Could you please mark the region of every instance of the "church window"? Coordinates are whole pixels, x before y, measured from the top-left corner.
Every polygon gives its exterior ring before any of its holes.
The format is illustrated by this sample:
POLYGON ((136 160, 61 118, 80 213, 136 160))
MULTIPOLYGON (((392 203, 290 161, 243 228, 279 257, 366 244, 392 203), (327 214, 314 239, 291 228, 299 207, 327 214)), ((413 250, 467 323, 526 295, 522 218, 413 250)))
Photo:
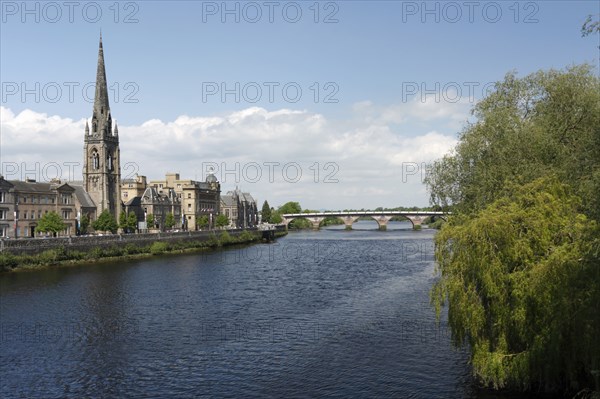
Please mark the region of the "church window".
POLYGON ((92 166, 93 170, 97 170, 100 168, 99 155, 95 150, 94 151, 92 154, 92 166))

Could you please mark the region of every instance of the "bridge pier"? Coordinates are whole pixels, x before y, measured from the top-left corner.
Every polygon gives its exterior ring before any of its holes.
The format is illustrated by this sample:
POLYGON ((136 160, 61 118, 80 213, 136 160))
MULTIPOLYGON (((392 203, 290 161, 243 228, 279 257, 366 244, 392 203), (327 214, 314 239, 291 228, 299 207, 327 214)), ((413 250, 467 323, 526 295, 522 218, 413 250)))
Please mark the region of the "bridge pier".
POLYGON ((282 218, 282 224, 286 225, 285 226, 286 231, 288 230, 288 226, 291 222, 294 219, 282 218))
POLYGON ((341 217, 337 217, 344 222, 346 231, 347 230, 352 230, 352 226, 354 222, 355 222, 360 218, 357 216, 339 216, 341 217))
POLYGON ((322 217, 307 217, 306 219, 310 221, 312 226, 312 229, 315 230, 319 230, 320 227, 320 223, 326 218, 322 217))
POLYGON ((379 215, 377 216, 372 216, 372 218, 376 221, 377 221, 379 228, 380 231, 386 231, 387 229, 387 224, 392 217, 393 216, 389 216, 379 215))
POLYGON ((405 215, 405 217, 411 221, 414 230, 419 229, 422 224, 422 222, 424 219, 422 216, 418 215, 413 216, 405 215))

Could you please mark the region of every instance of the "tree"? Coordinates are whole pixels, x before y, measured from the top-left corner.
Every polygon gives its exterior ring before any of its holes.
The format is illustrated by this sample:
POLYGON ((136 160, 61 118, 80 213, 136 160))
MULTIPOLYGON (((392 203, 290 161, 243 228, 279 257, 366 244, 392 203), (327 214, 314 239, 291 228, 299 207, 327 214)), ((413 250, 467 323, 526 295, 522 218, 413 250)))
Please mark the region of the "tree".
POLYGON ((119 217, 119 228, 123 229, 124 232, 127 232, 128 228, 127 214, 125 212, 121 212, 120 216, 119 217))
POLYGON ((593 21, 593 17, 592 15, 588 15, 581 29, 582 37, 583 37, 594 34, 600 32, 600 22, 599 20, 593 21))
POLYGON ((155 227, 155 219, 153 214, 147 214, 146 217, 147 228, 150 229, 154 229, 155 227))
POLYGON ((283 205, 283 206, 279 207, 278 212, 281 214, 288 214, 301 213, 302 209, 299 203, 290 201, 283 205))
POLYGON ((271 209, 267 201, 265 200, 262 207, 261 213, 262 221, 263 223, 267 223, 270 221, 272 212, 271 213, 271 209))
POLYGON ((207 228, 209 225, 209 217, 206 215, 202 215, 196 219, 196 224, 198 228, 207 228))
MULTIPOLYGON (((285 204, 278 209, 278 214, 291 214, 302 213, 302 209, 299 203, 291 201, 285 204)), ((311 225, 309 221, 303 218, 295 219, 287 226, 292 229, 297 229, 310 228, 311 225)))
POLYGON ((497 388, 538 389, 553 391, 578 390, 582 387, 594 388, 594 374, 600 354, 598 304, 600 300, 600 277, 598 273, 598 258, 593 256, 593 246, 598 244, 598 225, 579 212, 580 200, 570 192, 570 188, 554 177, 539 179, 526 185, 512 184, 505 190, 504 195, 476 214, 454 216, 435 238, 441 278, 432 289, 432 299, 439 314, 442 305, 447 301, 449 306, 449 322, 454 343, 460 345, 467 341, 470 347, 474 371, 484 384, 497 388), (594 236, 596 243, 589 239, 594 236))
POLYGON ((175 219, 173 214, 172 213, 168 213, 166 216, 165 223, 165 228, 168 230, 172 229, 174 227, 175 223, 175 219))
POLYGON ((104 210, 96 220, 92 223, 92 227, 97 231, 109 231, 113 234, 117 232, 118 226, 114 218, 108 211, 109 210, 104 210))
POLYGON ((499 197, 506 182, 518 180, 524 184, 555 172, 563 182, 575 187, 575 194, 582 198, 586 213, 600 220, 600 144, 597 128, 600 124, 600 81, 593 73, 591 66, 573 66, 565 71, 540 71, 519 80, 513 73, 508 74, 503 81, 497 83, 493 92, 477 104, 473 111, 478 121, 466 126, 453 153, 435 162, 426 178, 432 204, 444 207, 452 206, 455 211, 471 212, 484 208, 499 197))
POLYGON ((87 232, 90 222, 89 217, 86 215, 82 215, 80 221, 80 234, 87 234, 87 232))
POLYGON ((274 224, 278 224, 282 223, 283 220, 279 212, 278 211, 274 211, 271 216, 270 221, 270 222, 274 224))
POLYGON ((41 219, 40 219, 36 228, 36 231, 45 233, 49 232, 56 236, 56 234, 66 229, 66 225, 58 214, 58 213, 52 211, 43 215, 41 219))
POLYGON ((138 220, 137 216, 135 212, 131 212, 128 214, 127 221, 127 228, 130 232, 134 232, 137 230, 138 226, 138 220))
POLYGON ((565 71, 541 71, 519 79, 512 73, 496 84, 494 91, 476 105, 473 112, 477 121, 465 127, 453 152, 434 163, 426 179, 432 204, 443 208, 452 207, 453 214, 436 237, 436 257, 440 278, 432 290, 432 301, 439 313, 442 305, 448 304, 448 318, 455 344, 469 343, 474 372, 485 383, 491 386, 563 391, 579 391, 583 388, 600 390, 597 373, 600 350, 596 337, 600 335, 600 318, 596 315, 600 298, 600 229, 600 81, 586 65, 570 67, 565 71))
POLYGON ((229 220, 226 215, 222 214, 221 214, 216 217, 215 223, 217 227, 221 228, 229 225, 229 220))

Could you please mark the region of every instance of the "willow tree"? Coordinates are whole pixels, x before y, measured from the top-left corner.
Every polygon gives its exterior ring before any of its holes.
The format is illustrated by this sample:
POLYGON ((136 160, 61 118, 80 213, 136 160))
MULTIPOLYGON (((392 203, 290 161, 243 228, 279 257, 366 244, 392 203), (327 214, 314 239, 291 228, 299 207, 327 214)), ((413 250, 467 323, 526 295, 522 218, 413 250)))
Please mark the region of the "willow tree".
POLYGON ((576 66, 563 71, 541 71, 520 79, 512 72, 472 110, 477 121, 465 127, 453 152, 435 162, 426 181, 433 205, 452 206, 454 214, 436 237, 436 256, 440 278, 432 290, 432 300, 439 313, 442 305, 448 305, 448 317, 455 345, 470 344, 474 372, 485 384, 495 387, 531 388, 549 390, 600 390, 600 346, 597 342, 600 335, 600 248, 598 224, 600 220, 600 82, 589 66, 576 66))

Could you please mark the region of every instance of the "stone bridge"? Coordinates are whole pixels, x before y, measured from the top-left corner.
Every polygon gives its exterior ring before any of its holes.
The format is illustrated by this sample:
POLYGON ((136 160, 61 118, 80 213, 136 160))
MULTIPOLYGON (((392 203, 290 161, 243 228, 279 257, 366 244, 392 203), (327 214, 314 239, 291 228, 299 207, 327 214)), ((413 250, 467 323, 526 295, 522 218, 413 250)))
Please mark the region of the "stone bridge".
POLYGON ((336 217, 343 221, 347 229, 351 230, 354 222, 360 217, 367 216, 373 218, 378 224, 380 230, 386 230, 388 221, 395 216, 402 216, 410 220, 414 228, 421 225, 424 219, 431 216, 444 219, 451 214, 447 212, 429 211, 357 211, 355 212, 329 212, 311 213, 285 214, 281 215, 283 219, 282 223, 287 227, 292 220, 302 218, 309 220, 311 222, 313 229, 319 229, 321 222, 327 217, 336 217))

